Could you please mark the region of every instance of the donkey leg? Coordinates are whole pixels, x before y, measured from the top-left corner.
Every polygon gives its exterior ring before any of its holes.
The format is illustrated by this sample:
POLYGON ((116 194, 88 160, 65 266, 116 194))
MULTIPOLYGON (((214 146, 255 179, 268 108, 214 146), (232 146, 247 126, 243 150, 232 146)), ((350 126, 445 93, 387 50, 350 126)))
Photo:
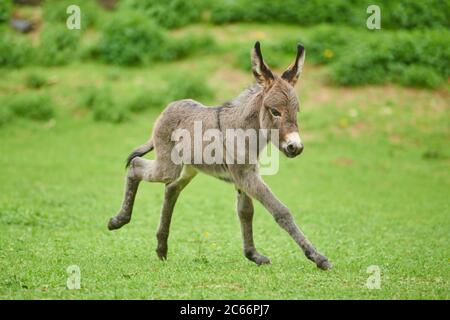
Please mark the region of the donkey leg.
POLYGON ((112 230, 120 228, 131 220, 132 211, 136 194, 138 189, 139 184, 142 180, 150 182, 168 182, 177 178, 177 168, 162 165, 160 161, 154 160, 148 160, 137 157, 131 161, 126 177, 124 197, 121 208, 115 217, 111 218, 108 224, 108 229, 112 230))
POLYGON ((166 184, 164 200, 163 206, 161 210, 160 224, 159 225, 156 237, 158 242, 156 252, 158 256, 161 260, 165 260, 167 257, 168 246, 167 243, 171 221, 172 216, 175 204, 177 200, 180 193, 186 186, 194 177, 197 173, 195 170, 188 166, 185 166, 182 172, 180 177, 176 180, 168 184, 166 184))
POLYGON ((247 194, 261 202, 266 209, 271 213, 278 225, 289 233, 303 251, 306 257, 317 265, 321 269, 326 270, 331 268, 331 264, 326 257, 319 253, 303 234, 296 224, 290 211, 284 204, 279 201, 257 173, 252 172, 247 174, 242 175, 241 181, 241 187, 247 194))
POLYGON ((254 210, 252 200, 250 197, 240 190, 238 190, 237 197, 237 212, 239 217, 243 242, 243 250, 245 257, 259 265, 264 264, 270 264, 270 259, 258 253, 255 247, 253 239, 253 230, 252 230, 254 210))
POLYGON ((132 211, 136 194, 140 181, 133 178, 128 174, 125 180, 125 187, 124 198, 120 209, 116 216, 112 217, 109 221, 108 225, 108 229, 111 230, 119 229, 120 228, 131 220, 132 211))

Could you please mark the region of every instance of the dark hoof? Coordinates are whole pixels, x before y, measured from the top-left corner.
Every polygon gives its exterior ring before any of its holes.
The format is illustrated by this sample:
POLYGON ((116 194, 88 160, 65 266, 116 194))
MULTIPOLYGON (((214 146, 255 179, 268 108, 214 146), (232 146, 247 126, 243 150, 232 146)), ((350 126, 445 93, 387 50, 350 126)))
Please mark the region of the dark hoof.
POLYGON ((113 230, 121 228, 124 225, 128 223, 129 223, 130 219, 128 218, 126 219, 122 218, 118 218, 117 216, 115 217, 114 217, 109 220, 108 227, 109 230, 113 230))
POLYGON ((317 267, 321 269, 322 270, 328 270, 332 268, 332 264, 326 259, 328 258, 323 257, 323 259, 317 262, 317 267))
POLYGON ((317 267, 323 270, 328 270, 332 268, 332 264, 328 261, 327 257, 324 256, 317 252, 313 251, 314 252, 309 251, 305 251, 305 256, 310 260, 315 263, 316 263, 317 267))
POLYGON ((162 261, 168 260, 167 259, 167 249, 163 250, 165 249, 156 249, 156 251, 158 258, 162 261))
POLYGON ((258 265, 267 264, 271 264, 271 260, 268 258, 262 255, 260 255, 254 259, 254 262, 258 265))
POLYGON ((271 264, 271 263, 270 259, 262 255, 255 251, 249 251, 244 253, 246 257, 246 258, 252 261, 258 265, 267 264, 271 264))

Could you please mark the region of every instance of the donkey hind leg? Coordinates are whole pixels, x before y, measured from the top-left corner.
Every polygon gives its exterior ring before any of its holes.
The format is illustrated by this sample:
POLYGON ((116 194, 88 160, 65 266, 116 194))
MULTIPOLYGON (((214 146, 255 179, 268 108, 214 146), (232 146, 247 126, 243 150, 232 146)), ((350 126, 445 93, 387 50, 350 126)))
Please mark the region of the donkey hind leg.
POLYGON ((270 259, 258 253, 255 247, 253 239, 253 227, 252 229, 254 210, 252 200, 249 196, 240 190, 238 190, 237 195, 237 211, 240 222, 243 242, 243 250, 245 257, 259 265, 264 264, 270 264, 270 259))
POLYGON ((196 175, 197 171, 190 166, 184 166, 180 177, 176 180, 170 183, 166 184, 165 191, 164 200, 163 205, 161 210, 160 221, 156 236, 157 240, 157 245, 156 252, 158 256, 161 260, 165 260, 167 257, 168 246, 167 241, 168 241, 170 225, 173 212, 177 199, 181 192, 196 175))
POLYGON ((117 215, 111 218, 108 224, 108 230, 114 230, 120 228, 131 220, 132 211, 136 194, 138 189, 139 184, 142 180, 150 182, 163 182, 167 183, 176 179, 180 173, 181 167, 175 165, 171 162, 164 162, 156 160, 149 160, 138 157, 135 157, 130 164, 125 181, 125 188, 124 197, 121 208, 117 214, 117 215))

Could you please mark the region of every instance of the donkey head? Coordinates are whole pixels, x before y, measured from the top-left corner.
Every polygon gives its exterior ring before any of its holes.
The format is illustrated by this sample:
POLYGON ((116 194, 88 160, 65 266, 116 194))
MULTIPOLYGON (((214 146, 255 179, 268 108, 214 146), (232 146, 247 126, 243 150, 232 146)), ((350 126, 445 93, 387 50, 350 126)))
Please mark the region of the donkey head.
POLYGON ((259 42, 256 42, 251 54, 252 64, 252 69, 255 79, 263 88, 261 97, 262 101, 259 120, 261 128, 266 129, 279 129, 279 141, 272 141, 287 157, 294 157, 300 154, 304 148, 299 135, 297 121, 297 113, 299 110, 299 102, 294 87, 300 75, 305 59, 305 50, 303 46, 298 43, 297 50, 297 55, 294 61, 283 73, 281 77, 274 74, 264 61, 262 56, 259 42))

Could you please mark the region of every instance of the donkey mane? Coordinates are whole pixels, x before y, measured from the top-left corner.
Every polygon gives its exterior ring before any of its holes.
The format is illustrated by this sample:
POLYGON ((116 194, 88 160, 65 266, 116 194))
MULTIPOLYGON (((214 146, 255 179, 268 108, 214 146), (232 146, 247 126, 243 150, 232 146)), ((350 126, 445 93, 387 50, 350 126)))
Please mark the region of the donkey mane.
POLYGON ((227 101, 222 104, 222 107, 241 107, 247 105, 247 104, 251 99, 254 95, 262 91, 262 86, 256 83, 254 83, 241 92, 240 94, 230 100, 227 101))

